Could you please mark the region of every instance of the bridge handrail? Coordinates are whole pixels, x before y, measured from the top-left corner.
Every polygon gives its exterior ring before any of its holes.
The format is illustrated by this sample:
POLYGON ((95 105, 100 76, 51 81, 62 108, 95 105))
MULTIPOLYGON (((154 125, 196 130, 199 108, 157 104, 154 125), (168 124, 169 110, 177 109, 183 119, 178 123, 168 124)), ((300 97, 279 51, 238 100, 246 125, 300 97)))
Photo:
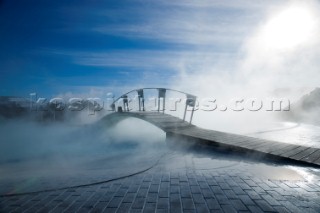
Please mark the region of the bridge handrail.
POLYGON ((176 92, 187 95, 191 95, 195 97, 196 97, 198 96, 192 95, 192 94, 177 90, 168 88, 159 88, 153 87, 155 88, 149 87, 145 88, 143 88, 135 89, 123 94, 112 102, 112 104, 114 104, 122 98, 123 98, 123 96, 127 95, 133 92, 140 90, 150 90, 163 89, 176 92))
MULTIPOLYGON (((126 111, 125 107, 127 106, 127 110, 129 110, 128 108, 128 104, 127 95, 133 92, 137 92, 145 90, 158 90, 159 97, 158 104, 158 111, 160 111, 160 97, 164 98, 163 99, 163 106, 161 112, 163 109, 163 114, 165 110, 165 92, 167 91, 171 91, 179 93, 186 95, 187 99, 185 104, 185 108, 184 112, 183 121, 185 121, 185 119, 188 105, 189 106, 193 107, 192 110, 190 119, 189 123, 191 124, 195 107, 196 103, 197 96, 178 90, 168 88, 164 88, 148 87, 146 88, 141 88, 132 90, 124 94, 123 94, 112 102, 111 106, 114 111, 116 111, 115 107, 117 102, 122 98, 124 103, 123 104, 124 110, 126 111), (164 93, 160 93, 163 92, 164 90, 164 93)), ((144 96, 142 98, 143 110, 144 112, 144 96)), ((139 98, 139 112, 140 110, 140 96, 139 98)), ((142 92, 142 96, 143 96, 143 93, 142 92)))

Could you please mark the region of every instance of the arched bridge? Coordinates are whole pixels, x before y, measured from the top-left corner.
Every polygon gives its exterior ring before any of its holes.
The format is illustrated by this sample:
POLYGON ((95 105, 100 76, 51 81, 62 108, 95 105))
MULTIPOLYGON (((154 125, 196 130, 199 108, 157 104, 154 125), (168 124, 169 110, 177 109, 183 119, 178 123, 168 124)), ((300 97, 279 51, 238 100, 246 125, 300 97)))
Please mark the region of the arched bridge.
MULTIPOLYGON (((149 111, 156 112, 160 112, 164 113, 166 109, 167 98, 172 100, 172 96, 168 98, 168 92, 178 94, 183 96, 182 99, 184 100, 183 105, 184 103, 184 112, 182 120, 184 121, 186 120, 186 116, 188 109, 191 113, 189 123, 193 122, 192 121, 193 115, 195 108, 197 97, 194 95, 177 90, 165 88, 141 88, 143 89, 138 89, 130 91, 120 96, 119 98, 115 99, 111 105, 112 111, 125 112, 132 112, 137 111, 142 112, 149 111), (149 100, 153 100, 155 104, 154 106, 148 106, 152 109, 147 109, 147 105, 146 107, 145 104, 146 99, 149 100), (138 103, 134 111, 134 107, 130 108, 128 104, 134 100, 138 103), (146 98, 145 93, 148 91, 153 91, 153 96, 146 98), (133 95, 133 98, 130 98, 129 95, 133 95)), ((180 97, 179 103, 181 101, 180 97)), ((137 103, 132 103, 135 104, 137 103)))
POLYGON ((107 115, 98 122, 105 127, 113 125, 120 121, 130 117, 141 119, 154 125, 166 132, 167 138, 185 142, 192 142, 192 144, 210 146, 220 149, 241 152, 250 152, 264 156, 268 156, 279 159, 285 159, 308 164, 315 166, 320 166, 320 148, 302 146, 286 143, 261 139, 211 130, 201 128, 191 124, 192 119, 195 109, 197 97, 187 93, 175 90, 163 88, 144 88, 130 91, 131 92, 126 93, 113 101, 112 108, 114 112, 107 115), (181 94, 185 96, 184 103, 184 111, 182 117, 182 119, 165 113, 166 111, 166 94, 169 91, 181 94), (149 111, 145 105, 145 91, 147 91, 152 90, 156 91, 157 98, 155 99, 156 107, 149 111), (136 97, 137 103, 131 102, 128 95, 136 93, 136 97), (186 116, 189 108, 190 119, 186 122, 186 116), (136 104, 136 110, 132 107, 130 107, 130 104, 136 104))
POLYGON ((122 95, 113 101, 111 108, 115 112, 106 116, 103 120, 106 125, 113 125, 118 122, 128 117, 133 117, 141 119, 153 124, 154 125, 166 132, 173 130, 179 129, 188 128, 192 127, 191 123, 195 109, 196 101, 196 96, 181 91, 165 88, 143 88, 139 89, 133 90, 122 95), (168 105, 169 93, 172 95, 178 95, 182 102, 184 112, 180 116, 181 118, 166 114, 166 105, 168 105), (153 103, 152 105, 146 103, 146 98, 153 103), (148 92, 153 96, 146 97, 148 92), (186 122, 187 116, 188 114, 189 118, 186 122))

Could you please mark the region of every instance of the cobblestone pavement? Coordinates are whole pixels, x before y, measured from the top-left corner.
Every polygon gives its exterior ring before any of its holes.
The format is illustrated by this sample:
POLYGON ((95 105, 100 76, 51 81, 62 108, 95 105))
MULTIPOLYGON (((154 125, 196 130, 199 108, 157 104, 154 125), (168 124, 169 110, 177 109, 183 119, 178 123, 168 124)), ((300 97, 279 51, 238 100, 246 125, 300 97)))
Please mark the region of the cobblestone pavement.
POLYGON ((13 196, 0 196, 0 212, 118 212, 240 212, 320 212, 320 173, 318 169, 312 168, 300 167, 279 162, 261 162, 246 158, 242 160, 238 158, 229 159, 227 154, 215 157, 217 153, 195 153, 175 151, 169 151, 156 165, 146 172, 105 183, 82 187, 23 195, 13 196))

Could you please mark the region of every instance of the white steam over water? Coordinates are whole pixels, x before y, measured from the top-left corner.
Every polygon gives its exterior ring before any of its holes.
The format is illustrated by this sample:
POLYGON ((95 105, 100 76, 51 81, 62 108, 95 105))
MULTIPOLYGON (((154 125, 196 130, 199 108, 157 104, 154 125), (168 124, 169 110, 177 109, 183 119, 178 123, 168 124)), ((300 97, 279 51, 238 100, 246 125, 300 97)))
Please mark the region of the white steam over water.
POLYGON ((143 121, 135 119, 126 119, 110 129, 103 128, 99 128, 93 125, 83 126, 71 126, 64 123, 44 124, 22 121, 9 121, 0 125, 0 173, 2 174, 0 178, 0 194, 7 193, 17 193, 35 191, 46 189, 52 189, 109 180, 142 171, 149 168, 156 163, 166 150, 165 135, 161 130, 143 121))
POLYGON ((160 145, 164 143, 165 135, 161 130, 143 121, 135 119, 129 119, 122 122, 110 129, 99 129, 93 128, 91 124, 87 126, 74 126, 63 123, 44 124, 22 121, 9 121, 0 125, 0 133, 1 137, 0 150, 0 162, 11 161, 17 161, 35 158, 55 158, 56 161, 66 162, 68 158, 76 157, 106 156, 111 156, 117 154, 117 152, 127 152, 147 150, 160 145))
MULTIPOLYGON (((245 15, 230 20, 225 17, 220 18, 227 24, 221 28, 228 33, 225 39, 238 42, 234 52, 229 52, 226 45, 221 48, 210 46, 210 42, 203 39, 205 36, 209 38, 220 34, 215 31, 203 30, 223 23, 211 18, 210 10, 195 10, 194 15, 203 18, 195 20, 202 26, 206 26, 202 31, 194 36, 194 42, 199 44, 194 58, 187 54, 180 58, 177 79, 171 85, 180 89, 197 95, 201 98, 215 98, 218 105, 227 105, 231 99, 247 99, 254 98, 258 100, 263 100, 269 98, 280 98, 289 99, 292 103, 305 94, 319 85, 320 73, 318 68, 320 64, 319 60, 320 56, 319 46, 320 42, 320 5, 319 1, 307 0, 309 1, 280 1, 274 4, 265 2, 253 10, 245 11, 245 15), (208 46, 202 45, 204 41, 208 46)), ((194 118, 194 123, 207 128, 231 132, 241 133, 253 131, 259 126, 263 129, 272 127, 267 123, 273 123, 277 113, 264 111, 254 112, 242 112, 222 111, 218 109, 213 112, 197 112, 194 118)), ((188 15, 191 26, 193 24, 192 15, 188 15)))

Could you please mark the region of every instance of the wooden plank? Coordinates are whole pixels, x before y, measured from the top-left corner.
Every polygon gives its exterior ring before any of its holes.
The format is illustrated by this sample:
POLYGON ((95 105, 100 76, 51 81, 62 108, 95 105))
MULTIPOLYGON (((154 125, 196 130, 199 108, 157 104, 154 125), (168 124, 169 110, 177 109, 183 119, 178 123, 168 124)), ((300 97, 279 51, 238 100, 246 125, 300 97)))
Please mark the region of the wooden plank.
POLYGON ((236 143, 237 146, 247 146, 251 144, 255 144, 256 142, 257 141, 250 139, 252 138, 247 138, 246 140, 242 142, 236 143))
POLYGON ((251 141, 251 139, 247 137, 233 137, 235 136, 231 137, 226 137, 225 135, 225 140, 227 140, 232 144, 237 145, 243 143, 247 141, 251 141))
POLYGON ((230 139, 225 137, 221 137, 220 139, 219 137, 220 141, 223 141, 223 143, 235 146, 237 146, 237 143, 242 142, 244 142, 244 139, 230 139))
POLYGON ((286 157, 288 157, 299 153, 307 149, 308 147, 303 146, 299 146, 298 148, 291 150, 287 152, 281 154, 281 156, 286 157))
POLYGON ((233 145, 234 147, 234 141, 231 140, 226 137, 226 134, 212 135, 214 134, 208 134, 208 132, 202 132, 201 136, 207 138, 205 139, 211 140, 222 144, 229 145, 233 145))
POLYGON ((255 149, 257 149, 265 147, 271 147, 273 145, 278 144, 278 142, 271 141, 260 139, 261 142, 264 142, 260 145, 255 146, 255 149))
POLYGON ((317 160, 318 158, 319 160, 320 155, 320 151, 318 148, 318 150, 307 156, 306 156, 300 160, 303 161, 309 162, 311 163, 317 160))
POLYGON ((268 154, 272 152, 276 152, 274 151, 282 149, 287 146, 287 144, 275 142, 272 142, 272 143, 265 146, 255 148, 257 149, 257 150, 268 154))
POLYGON ((318 165, 320 165, 320 158, 318 159, 317 160, 312 163, 314 163, 318 165))
POLYGON ((235 144, 240 142, 244 142, 245 140, 237 138, 230 138, 225 135, 222 134, 218 135, 214 135, 210 134, 211 137, 216 139, 217 140, 219 141, 217 142, 223 143, 235 145, 235 144))
POLYGON ((314 152, 318 150, 318 149, 310 147, 310 148, 307 149, 295 155, 290 156, 288 157, 296 160, 299 160, 307 156, 308 156, 314 152))
POLYGON ((271 145, 268 143, 272 143, 269 141, 264 140, 260 139, 257 139, 256 143, 251 145, 252 150, 253 149, 256 149, 260 147, 269 146, 271 145))
POLYGON ((281 149, 270 152, 270 154, 276 155, 280 155, 286 152, 290 151, 299 147, 299 146, 289 144, 285 144, 287 145, 281 149))
POLYGON ((265 143, 260 141, 256 140, 258 141, 248 141, 248 143, 245 143, 237 144, 237 146, 244 147, 249 149, 254 150, 254 148, 255 146, 264 144, 265 143))

